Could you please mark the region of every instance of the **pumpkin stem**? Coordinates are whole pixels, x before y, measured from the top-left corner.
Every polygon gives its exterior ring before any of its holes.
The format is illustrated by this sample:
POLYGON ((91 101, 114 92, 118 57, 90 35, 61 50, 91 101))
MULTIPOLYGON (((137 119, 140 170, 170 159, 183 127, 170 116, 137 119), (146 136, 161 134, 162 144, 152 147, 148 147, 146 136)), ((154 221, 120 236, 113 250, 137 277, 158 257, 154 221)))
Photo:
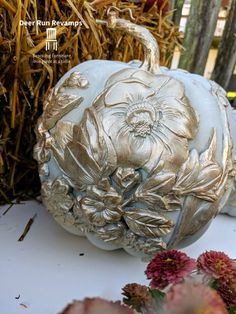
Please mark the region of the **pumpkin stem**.
MULTIPOLYGON (((149 30, 142 26, 136 24, 124 19, 118 18, 118 12, 122 12, 124 11, 113 6, 108 9, 107 13, 108 17, 107 21, 101 20, 96 20, 97 24, 102 24, 115 31, 120 31, 126 34, 130 35, 135 38, 143 45, 144 53, 144 60, 140 68, 150 72, 154 74, 161 74, 161 71, 159 65, 160 54, 159 49, 157 42, 154 37, 149 30)), ((128 9, 131 19, 134 20, 132 14, 132 10, 128 9)))

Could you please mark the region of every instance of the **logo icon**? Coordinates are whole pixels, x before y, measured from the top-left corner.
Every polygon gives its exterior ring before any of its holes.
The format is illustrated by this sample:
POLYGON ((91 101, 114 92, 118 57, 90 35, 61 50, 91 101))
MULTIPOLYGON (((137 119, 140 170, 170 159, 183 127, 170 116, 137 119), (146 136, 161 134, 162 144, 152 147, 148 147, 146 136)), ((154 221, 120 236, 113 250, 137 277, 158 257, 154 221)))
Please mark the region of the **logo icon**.
POLYGON ((46 31, 46 51, 50 50, 54 50, 57 51, 57 45, 56 32, 56 28, 47 28, 46 31))

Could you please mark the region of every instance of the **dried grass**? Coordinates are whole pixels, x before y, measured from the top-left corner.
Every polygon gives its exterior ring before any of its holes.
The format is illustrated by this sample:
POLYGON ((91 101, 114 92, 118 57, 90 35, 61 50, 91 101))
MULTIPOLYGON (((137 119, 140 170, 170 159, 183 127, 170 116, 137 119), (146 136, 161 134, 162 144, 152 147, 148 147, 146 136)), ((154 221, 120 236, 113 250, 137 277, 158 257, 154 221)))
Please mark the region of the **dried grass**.
MULTIPOLYGON (((147 2, 139 3, 124 1, 96 0, 92 3, 82 0, 44 0, 40 1, 32 0, 0 0, 0 55, 1 59, 0 68, 0 203, 10 202, 15 198, 23 199, 37 194, 40 186, 37 171, 37 166, 32 157, 32 148, 35 143, 34 128, 37 118, 41 114, 43 97, 66 71, 81 62, 92 59, 105 59, 118 60, 126 62, 133 59, 143 59, 143 53, 142 48, 138 42, 129 36, 125 36, 120 33, 113 33, 104 26, 96 24, 95 19, 105 19, 107 5, 112 4, 122 9, 131 8, 137 24, 145 25, 153 34, 159 43, 161 55, 161 64, 169 66, 175 46, 180 44, 180 35, 176 28, 172 25, 166 12, 166 0, 159 0, 147 13, 147 2), (46 35, 46 26, 23 27, 19 25, 20 19, 29 21, 38 19, 42 20, 81 21, 83 26, 77 28, 57 26, 58 54, 70 54, 69 63, 55 64, 49 64, 39 58, 40 63, 33 63, 33 55, 45 53, 46 35)), ((148 9, 153 1, 148 0, 148 9)), ((125 13, 123 18, 130 18, 125 13)))

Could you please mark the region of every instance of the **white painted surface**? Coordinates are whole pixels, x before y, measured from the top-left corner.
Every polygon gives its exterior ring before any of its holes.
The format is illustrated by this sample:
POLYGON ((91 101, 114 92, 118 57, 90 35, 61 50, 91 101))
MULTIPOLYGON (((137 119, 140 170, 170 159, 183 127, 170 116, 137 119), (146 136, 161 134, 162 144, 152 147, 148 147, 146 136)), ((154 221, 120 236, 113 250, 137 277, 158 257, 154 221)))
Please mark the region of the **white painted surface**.
MULTIPOLYGON (((64 230, 52 219, 43 206, 33 201, 19 205, 15 205, 3 216, 7 206, 0 208, 0 314, 19 314, 23 313, 34 314, 58 314, 66 304, 74 299, 80 299, 86 296, 99 296, 114 300, 121 298, 121 288, 129 282, 147 283, 144 274, 146 264, 122 251, 105 252, 94 247, 85 239, 69 234, 64 230), (17 241, 22 233, 28 221, 35 213, 37 216, 30 230, 22 242, 17 241), (84 252, 84 256, 79 255, 84 252), (19 299, 15 298, 20 295, 19 299)), ((194 258, 202 252, 208 249, 221 250, 236 259, 236 218, 221 215, 217 217, 203 237, 194 244, 183 250, 194 258)))

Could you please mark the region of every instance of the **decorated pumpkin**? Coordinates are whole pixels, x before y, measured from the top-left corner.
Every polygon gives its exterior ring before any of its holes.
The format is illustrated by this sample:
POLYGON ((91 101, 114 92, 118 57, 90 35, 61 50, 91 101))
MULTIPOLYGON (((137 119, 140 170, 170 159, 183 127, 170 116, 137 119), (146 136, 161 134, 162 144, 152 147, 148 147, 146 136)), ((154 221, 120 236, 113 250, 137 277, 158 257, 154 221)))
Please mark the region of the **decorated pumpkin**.
POLYGON ((111 28, 131 34, 143 43, 145 54, 144 62, 135 61, 128 63, 100 60, 87 61, 73 68, 62 77, 45 101, 43 113, 39 120, 37 130, 38 143, 35 148, 35 156, 39 164, 39 171, 42 183, 42 198, 45 205, 57 222, 70 232, 87 238, 98 247, 109 250, 121 248, 136 256, 149 257, 162 249, 185 246, 197 240, 205 231, 214 217, 222 210, 236 215, 234 207, 235 163, 236 150, 233 143, 236 133, 236 129, 233 123, 234 116, 223 89, 215 83, 204 78, 181 70, 172 70, 158 67, 159 53, 157 44, 151 34, 144 28, 122 19, 118 18, 115 10, 110 10, 107 21, 99 21, 111 28))

